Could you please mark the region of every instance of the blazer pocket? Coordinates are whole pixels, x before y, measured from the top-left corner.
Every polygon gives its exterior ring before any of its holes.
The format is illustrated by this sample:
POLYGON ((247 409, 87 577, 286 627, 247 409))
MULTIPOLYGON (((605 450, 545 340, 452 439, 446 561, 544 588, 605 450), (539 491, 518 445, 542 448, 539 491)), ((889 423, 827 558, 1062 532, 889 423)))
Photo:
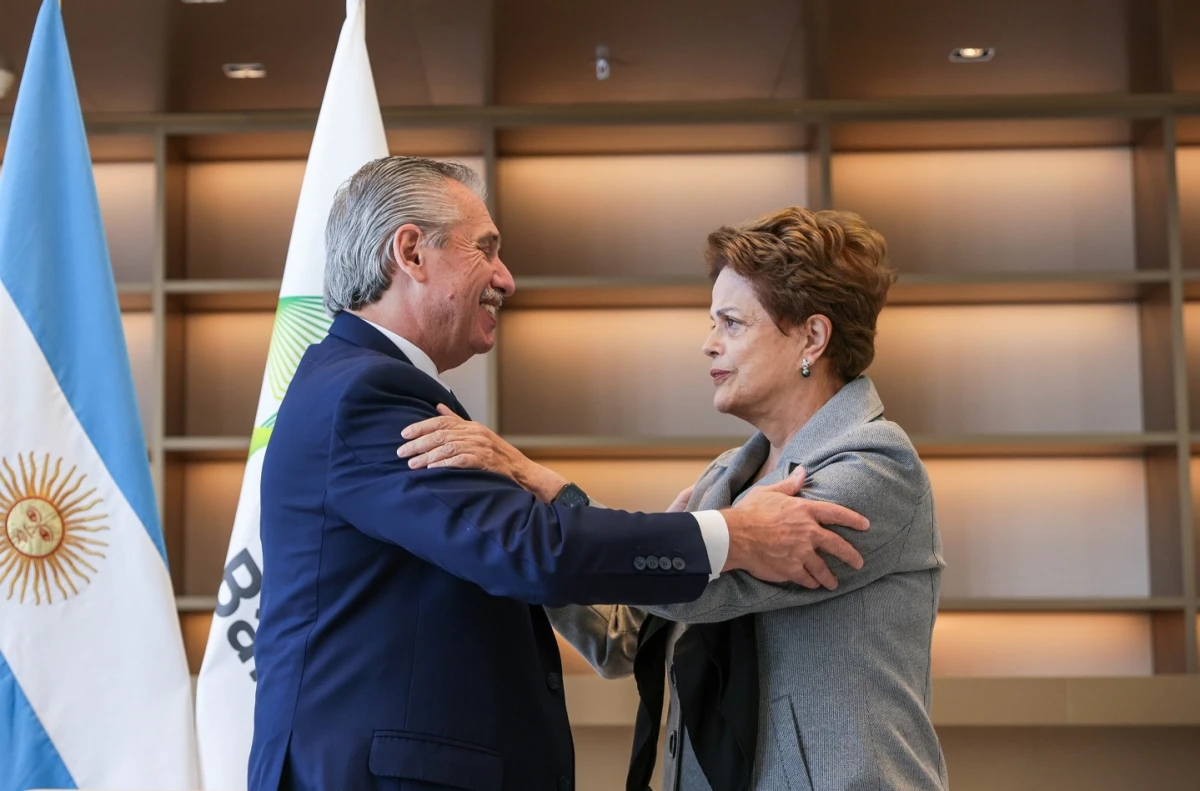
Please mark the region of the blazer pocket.
POLYGON ((472 791, 501 791, 503 777, 503 760, 499 753, 482 747, 434 736, 403 731, 376 731, 373 736, 369 759, 369 770, 373 775, 414 780, 472 791))
POLYGON ((814 791, 811 775, 806 760, 790 696, 785 696, 771 701, 771 715, 770 728, 774 741, 775 760, 786 780, 788 791, 814 791))

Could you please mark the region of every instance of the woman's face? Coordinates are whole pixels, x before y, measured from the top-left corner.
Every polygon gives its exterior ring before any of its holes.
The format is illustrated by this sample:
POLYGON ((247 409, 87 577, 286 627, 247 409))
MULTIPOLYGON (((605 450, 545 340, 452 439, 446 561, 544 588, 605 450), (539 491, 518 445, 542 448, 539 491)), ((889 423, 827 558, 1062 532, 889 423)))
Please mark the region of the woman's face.
POLYGON ((731 414, 753 424, 757 416, 770 413, 786 405, 801 384, 800 370, 805 348, 805 334, 797 329, 784 334, 775 324, 756 296, 750 282, 727 267, 720 272, 713 286, 711 312, 713 327, 702 350, 711 359, 710 372, 715 387, 714 406, 719 412, 731 414))

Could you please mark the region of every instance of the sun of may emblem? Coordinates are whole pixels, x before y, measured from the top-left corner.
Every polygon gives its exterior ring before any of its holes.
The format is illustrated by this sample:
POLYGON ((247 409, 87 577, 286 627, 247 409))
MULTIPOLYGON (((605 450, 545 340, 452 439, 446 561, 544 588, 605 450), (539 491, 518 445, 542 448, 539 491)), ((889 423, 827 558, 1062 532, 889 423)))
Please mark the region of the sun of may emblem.
POLYGON ((15 469, 6 457, 0 460, 0 594, 23 603, 29 598, 34 604, 49 603, 80 593, 76 582, 90 583, 88 572, 95 574, 98 569, 89 561, 105 557, 99 550, 108 545, 91 535, 109 530, 101 522, 108 516, 96 512, 102 501, 94 496, 96 488, 85 488, 86 475, 78 475, 74 465, 63 475, 63 459, 56 459, 52 465, 49 453, 39 462, 31 452, 27 457, 17 456, 15 469))

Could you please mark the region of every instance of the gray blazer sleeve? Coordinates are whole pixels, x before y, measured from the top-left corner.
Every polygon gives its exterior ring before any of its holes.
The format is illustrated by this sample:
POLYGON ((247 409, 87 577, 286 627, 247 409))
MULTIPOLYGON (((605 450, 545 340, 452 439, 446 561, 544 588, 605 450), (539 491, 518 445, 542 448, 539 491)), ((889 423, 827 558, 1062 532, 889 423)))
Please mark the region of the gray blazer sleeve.
MULTIPOLYGON (((643 611, 623 605, 570 605, 560 608, 544 608, 549 620, 556 631, 574 647, 602 678, 613 679, 632 675, 640 627, 645 617, 643 611)), ((605 508, 603 504, 589 498, 590 507, 605 508)))
POLYGON ((644 611, 623 605, 571 605, 561 608, 547 608, 546 613, 552 625, 589 663, 603 678, 612 679, 632 675, 640 627, 646 615, 644 611))
POLYGON ((840 584, 832 591, 822 588, 811 590, 792 583, 767 583, 742 572, 727 573, 710 582, 699 599, 681 604, 646 607, 647 612, 684 623, 720 622, 748 614, 814 604, 860 588, 888 574, 905 570, 904 549, 910 529, 919 522, 921 530, 932 525, 931 495, 926 471, 907 438, 896 425, 882 421, 864 424, 842 438, 806 467, 808 475, 801 497, 841 504, 867 517, 871 526, 864 532, 838 527, 831 528, 854 546, 864 558, 864 567, 858 571, 829 556, 825 558, 840 584))

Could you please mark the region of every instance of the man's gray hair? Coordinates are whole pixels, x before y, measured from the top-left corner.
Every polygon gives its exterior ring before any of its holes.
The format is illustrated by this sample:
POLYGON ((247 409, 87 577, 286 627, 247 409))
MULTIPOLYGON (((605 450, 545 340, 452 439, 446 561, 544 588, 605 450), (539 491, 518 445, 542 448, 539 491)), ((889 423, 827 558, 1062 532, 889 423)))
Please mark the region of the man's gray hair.
POLYGON ((399 227, 411 223, 421 228, 428 246, 441 247, 448 241, 450 231, 462 218, 450 194, 448 180, 458 181, 483 198, 487 192, 484 181, 473 169, 459 162, 443 162, 417 157, 394 156, 374 160, 361 167, 336 193, 326 227, 325 252, 324 305, 330 315, 376 303, 391 284, 395 261, 392 254, 392 240, 399 227))

